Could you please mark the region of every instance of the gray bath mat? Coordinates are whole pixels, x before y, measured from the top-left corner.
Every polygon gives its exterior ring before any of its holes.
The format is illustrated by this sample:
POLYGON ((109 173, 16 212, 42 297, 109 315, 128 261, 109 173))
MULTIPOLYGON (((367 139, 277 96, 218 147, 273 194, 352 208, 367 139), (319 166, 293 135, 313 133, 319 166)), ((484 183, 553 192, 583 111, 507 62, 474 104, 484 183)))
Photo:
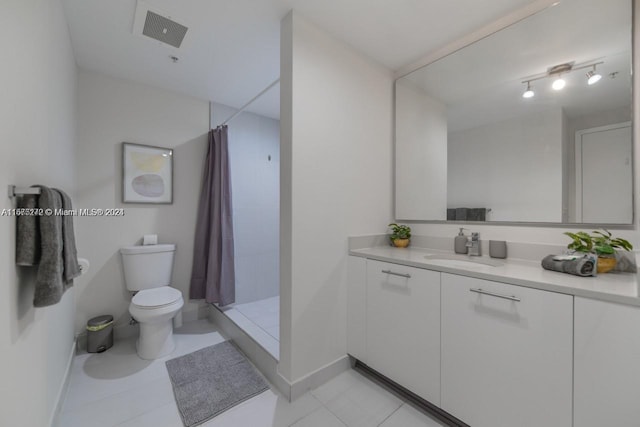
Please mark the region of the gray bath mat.
POLYGON ((219 344, 202 349, 166 362, 167 368, 180 414, 186 427, 198 425, 212 418, 228 409, 268 389, 269 385, 238 350, 228 340, 219 344))

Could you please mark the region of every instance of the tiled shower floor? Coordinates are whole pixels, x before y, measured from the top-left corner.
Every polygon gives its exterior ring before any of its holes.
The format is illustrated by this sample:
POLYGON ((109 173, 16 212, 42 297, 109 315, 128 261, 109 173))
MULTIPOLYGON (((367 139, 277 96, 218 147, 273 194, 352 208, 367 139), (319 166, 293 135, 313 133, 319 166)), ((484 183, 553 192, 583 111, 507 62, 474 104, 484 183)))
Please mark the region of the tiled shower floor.
POLYGON ((225 315, 229 318, 241 328, 276 359, 279 359, 279 296, 269 298, 248 303, 236 304, 230 307, 221 308, 225 315))

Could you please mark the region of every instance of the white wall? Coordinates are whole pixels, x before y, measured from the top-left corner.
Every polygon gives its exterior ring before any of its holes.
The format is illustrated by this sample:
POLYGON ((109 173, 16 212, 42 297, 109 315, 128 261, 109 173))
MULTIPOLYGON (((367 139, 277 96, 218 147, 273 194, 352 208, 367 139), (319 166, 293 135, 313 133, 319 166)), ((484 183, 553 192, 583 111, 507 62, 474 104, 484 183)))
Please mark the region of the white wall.
MULTIPOLYGON (((248 112, 243 112, 234 118, 228 125, 234 232, 234 244, 236 287, 236 303, 250 302, 279 295, 279 188, 280 152, 279 121, 248 112)), ((221 104, 213 103, 212 110, 212 127, 221 123, 238 110, 221 104)))
POLYGON ((561 222, 562 208, 562 147, 563 136, 562 112, 559 108, 536 114, 532 114, 449 134, 448 207, 491 208, 487 220, 494 221, 561 222))
POLYGON ((281 339, 279 371, 288 381, 294 381, 346 355, 346 314, 347 236, 384 231, 392 215, 392 74, 386 69, 372 62, 293 12, 282 21, 281 44, 281 281, 281 339))
POLYGON ((427 218, 437 220, 445 220, 447 205, 447 149, 447 125, 446 106, 440 101, 430 96, 423 90, 406 79, 397 80, 395 87, 396 109, 395 168, 396 172, 395 191, 395 214, 398 219, 415 220, 427 218))
POLYGON ((176 243, 177 248, 173 274, 172 286, 182 291, 185 302, 183 313, 186 320, 194 318, 201 302, 187 302, 192 260, 196 213, 206 151, 209 116, 208 102, 148 86, 82 70, 79 74, 78 104, 79 108, 77 160, 78 164, 78 193, 77 204, 79 208, 125 208, 124 217, 78 217, 76 223, 79 252, 91 261, 91 269, 77 288, 77 306, 76 331, 81 332, 89 318, 102 314, 113 314, 117 325, 126 325, 130 317, 128 310, 130 296, 125 287, 119 248, 128 245, 139 244, 143 234, 158 234, 160 243, 176 243), (121 200, 121 173, 122 141, 172 148, 174 153, 173 205, 123 204, 121 200))
POLYGON ((575 160, 575 137, 577 131, 608 125, 626 122, 631 120, 632 116, 630 107, 622 107, 616 109, 596 113, 573 118, 567 120, 566 138, 565 142, 567 155, 568 172, 566 176, 567 182, 567 198, 568 222, 575 222, 576 218, 576 183, 575 160))
MULTIPOLYGON (((0 70, 0 179, 4 190, 9 183, 25 187, 36 183, 58 187, 75 196, 75 166, 74 155, 76 112, 76 69, 65 20, 59 0, 5 0, 0 3, 0 27, 3 35, 0 39, 3 60, 0 70)), ((33 308, 35 269, 15 266, 15 217, 2 216, 0 220, 0 310, 2 314, 0 330, 0 379, 0 425, 42 427, 50 424, 73 350, 74 288, 66 292, 59 304, 44 308, 33 308)), ((0 198, 1 209, 9 209, 16 206, 6 195, 0 198)))

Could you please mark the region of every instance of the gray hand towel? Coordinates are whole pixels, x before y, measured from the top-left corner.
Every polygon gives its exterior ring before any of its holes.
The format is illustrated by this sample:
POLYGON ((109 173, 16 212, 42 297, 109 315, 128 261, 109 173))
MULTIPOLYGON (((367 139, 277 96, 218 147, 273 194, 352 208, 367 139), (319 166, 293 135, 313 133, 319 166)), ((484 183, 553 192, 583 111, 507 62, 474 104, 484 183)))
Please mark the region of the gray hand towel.
POLYGON ((487 209, 485 208, 470 208, 472 209, 468 209, 467 216, 467 220, 470 221, 486 221, 486 213, 487 209))
POLYGON ((462 220, 467 220, 468 210, 470 209, 462 207, 464 208, 456 208, 455 211, 455 219, 459 221, 462 220))
POLYGON ((555 255, 549 255, 542 259, 541 265, 545 269, 560 272, 581 276, 596 276, 596 264, 594 258, 587 256, 573 260, 557 261, 553 259, 555 255))
MULTIPOLYGON (((16 239, 16 264, 22 266, 33 266, 38 264, 40 257, 40 237, 38 216, 32 215, 19 215, 16 220, 17 224, 16 239)), ((21 196, 18 202, 17 208, 22 209, 38 209, 38 196, 29 194, 21 196)))
MULTIPOLYGON (((67 287, 73 285, 73 279, 79 276, 81 272, 79 266, 73 224, 73 215, 64 215, 62 218, 63 262, 63 277, 67 287)), ((71 198, 63 191, 59 189, 52 189, 60 194, 62 201, 62 207, 64 211, 68 211, 73 210, 71 198)))
MULTIPOLYGON (((39 217, 40 228, 41 254, 36 280, 34 303, 34 307, 44 307, 58 303, 67 288, 63 278, 64 267, 63 262, 63 244, 62 217, 53 213, 49 215, 44 214, 39 217)), ((42 189, 39 198, 39 208, 54 211, 62 208, 62 198, 58 192, 44 186, 38 186, 42 189)))

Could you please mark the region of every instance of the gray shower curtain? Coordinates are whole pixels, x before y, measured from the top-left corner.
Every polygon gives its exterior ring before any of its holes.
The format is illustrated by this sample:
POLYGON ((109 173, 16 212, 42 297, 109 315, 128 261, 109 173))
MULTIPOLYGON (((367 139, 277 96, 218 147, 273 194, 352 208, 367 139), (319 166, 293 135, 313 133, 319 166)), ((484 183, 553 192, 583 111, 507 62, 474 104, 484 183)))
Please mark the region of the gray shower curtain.
POLYGON ((235 302, 234 242, 233 237, 232 203, 228 147, 228 130, 226 125, 209 131, 209 142, 202 186, 198 207, 192 271, 190 286, 190 299, 204 299, 210 303, 219 303, 220 307, 235 302))

